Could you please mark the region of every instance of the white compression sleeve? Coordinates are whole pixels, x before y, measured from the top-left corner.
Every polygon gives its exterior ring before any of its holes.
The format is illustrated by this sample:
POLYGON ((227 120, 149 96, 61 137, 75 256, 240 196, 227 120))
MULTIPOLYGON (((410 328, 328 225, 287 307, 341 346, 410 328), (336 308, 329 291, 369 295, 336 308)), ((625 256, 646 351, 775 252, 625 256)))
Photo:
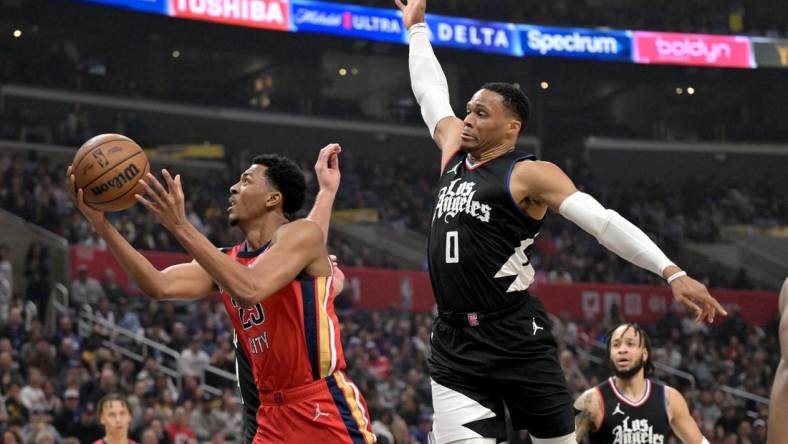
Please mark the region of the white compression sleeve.
POLYGON ((450 104, 448 84, 444 73, 434 53, 429 40, 429 28, 423 23, 419 23, 412 26, 408 30, 410 38, 409 49, 409 69, 412 89, 416 99, 420 106, 423 119, 429 130, 431 136, 434 135, 436 127, 439 121, 446 117, 455 116, 450 104))
POLYGON ((604 208, 598 201, 588 194, 578 191, 566 198, 560 206, 559 211, 561 215, 570 220, 597 239, 602 245, 628 261, 638 266, 661 276, 664 269, 670 265, 674 265, 651 239, 637 227, 614 211, 604 208))

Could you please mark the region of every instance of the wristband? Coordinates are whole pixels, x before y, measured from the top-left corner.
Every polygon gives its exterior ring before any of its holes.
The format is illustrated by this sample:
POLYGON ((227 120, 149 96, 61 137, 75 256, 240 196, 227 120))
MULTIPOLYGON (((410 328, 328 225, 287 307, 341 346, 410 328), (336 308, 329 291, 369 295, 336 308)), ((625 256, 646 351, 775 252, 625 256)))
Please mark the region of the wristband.
POLYGON ((687 276, 687 273, 684 271, 680 271, 673 274, 667 278, 667 283, 670 284, 675 280, 681 277, 686 276, 687 276))

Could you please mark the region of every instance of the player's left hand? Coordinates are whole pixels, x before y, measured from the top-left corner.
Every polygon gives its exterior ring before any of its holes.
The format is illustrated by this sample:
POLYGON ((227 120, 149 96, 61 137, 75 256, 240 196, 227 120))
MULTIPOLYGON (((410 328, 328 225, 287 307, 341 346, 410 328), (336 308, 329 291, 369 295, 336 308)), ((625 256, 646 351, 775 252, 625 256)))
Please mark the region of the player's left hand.
POLYGON ((334 295, 339 295, 343 290, 344 286, 345 276, 341 269, 338 266, 338 261, 336 255, 329 255, 332 267, 333 279, 334 295))
POLYGON ((315 171, 320 190, 336 193, 339 187, 341 176, 339 168, 339 155, 342 149, 340 145, 336 143, 332 143, 321 149, 315 167, 315 171))
POLYGON ((687 308, 691 312, 696 316, 696 322, 708 321, 711 324, 714 320, 715 314, 727 315, 727 312, 714 297, 711 296, 705 285, 688 276, 683 276, 673 281, 670 285, 675 299, 687 308))
POLYGON ((135 195, 136 200, 149 209, 163 226, 171 232, 178 228, 187 224, 188 220, 185 213, 184 196, 181 183, 180 175, 176 175, 174 179, 167 170, 163 168, 162 176, 167 185, 166 189, 156 178, 153 174, 148 173, 146 177, 141 180, 146 191, 146 194, 150 200, 140 195, 135 195))

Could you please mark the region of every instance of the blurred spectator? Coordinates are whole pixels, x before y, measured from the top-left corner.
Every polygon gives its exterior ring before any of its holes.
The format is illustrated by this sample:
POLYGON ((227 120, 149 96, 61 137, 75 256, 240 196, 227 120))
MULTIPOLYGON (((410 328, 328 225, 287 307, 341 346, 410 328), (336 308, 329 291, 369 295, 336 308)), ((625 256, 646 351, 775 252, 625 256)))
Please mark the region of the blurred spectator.
POLYGON ((199 378, 201 381, 204 377, 205 369, 210 363, 210 358, 206 352, 201 349, 201 335, 197 334, 192 337, 189 347, 182 351, 178 363, 181 374, 188 376, 193 376, 199 378))
POLYGON ((82 264, 77 267, 77 277, 71 282, 70 295, 73 306, 80 308, 85 304, 91 307, 96 307, 99 301, 104 295, 104 291, 100 283, 95 279, 88 275, 88 269, 86 265, 82 264))
POLYGON ((9 259, 10 248, 5 244, 0 244, 0 324, 4 324, 7 320, 8 316, 8 310, 10 306, 13 295, 13 266, 9 259))
POLYGON ((174 411, 171 421, 167 424, 166 429, 171 441, 170 444, 180 444, 191 438, 195 438, 196 434, 188 424, 188 420, 186 414, 186 410, 182 407, 177 407, 174 411))

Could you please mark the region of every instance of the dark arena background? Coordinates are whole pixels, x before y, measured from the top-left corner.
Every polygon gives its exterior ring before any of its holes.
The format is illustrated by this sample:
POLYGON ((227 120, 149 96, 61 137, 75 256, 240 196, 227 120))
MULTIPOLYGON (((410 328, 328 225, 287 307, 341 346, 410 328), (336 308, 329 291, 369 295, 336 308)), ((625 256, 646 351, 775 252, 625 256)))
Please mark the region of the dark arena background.
MULTIPOLYGON (((364 395, 379 443, 427 443, 433 417, 427 361, 435 303, 427 270, 427 241, 440 159, 409 86, 407 33, 392 0, 96 0, 90 1, 0 0, 0 428, 4 443, 91 443, 105 435, 96 412, 98 400, 109 393, 123 393, 131 407, 130 437, 141 443, 241 443, 242 406, 237 388, 233 328, 218 295, 193 302, 155 301, 130 280, 68 196, 64 186, 65 170, 81 143, 102 132, 128 135, 145 149, 154 173, 166 168, 183 176, 187 219, 217 246, 236 245, 243 237, 227 224, 227 191, 258 153, 279 153, 298 161, 307 177, 307 200, 299 217, 305 216, 318 190, 313 164, 323 145, 341 143, 341 181, 327 243, 346 276, 344 290, 335 300, 348 374, 364 395)), ((531 100, 532 112, 517 147, 560 166, 581 189, 637 225, 720 301, 730 314, 710 324, 698 324, 673 298, 664 280, 619 258, 566 219, 550 211, 535 242, 531 261, 537 273, 530 289, 549 311, 563 369, 574 397, 612 375, 604 343, 609 329, 625 320, 640 323, 651 336, 657 379, 680 390, 693 416, 709 443, 766 443, 768 415, 769 396, 779 360, 777 293, 788 272, 788 3, 776 1, 429 0, 427 17, 436 53, 448 78, 453 109, 463 117, 465 102, 485 81, 516 82, 531 100)), ((142 204, 106 216, 128 241, 159 269, 192 259, 142 204)), ((508 443, 528 442, 527 432, 510 432, 508 443)))

